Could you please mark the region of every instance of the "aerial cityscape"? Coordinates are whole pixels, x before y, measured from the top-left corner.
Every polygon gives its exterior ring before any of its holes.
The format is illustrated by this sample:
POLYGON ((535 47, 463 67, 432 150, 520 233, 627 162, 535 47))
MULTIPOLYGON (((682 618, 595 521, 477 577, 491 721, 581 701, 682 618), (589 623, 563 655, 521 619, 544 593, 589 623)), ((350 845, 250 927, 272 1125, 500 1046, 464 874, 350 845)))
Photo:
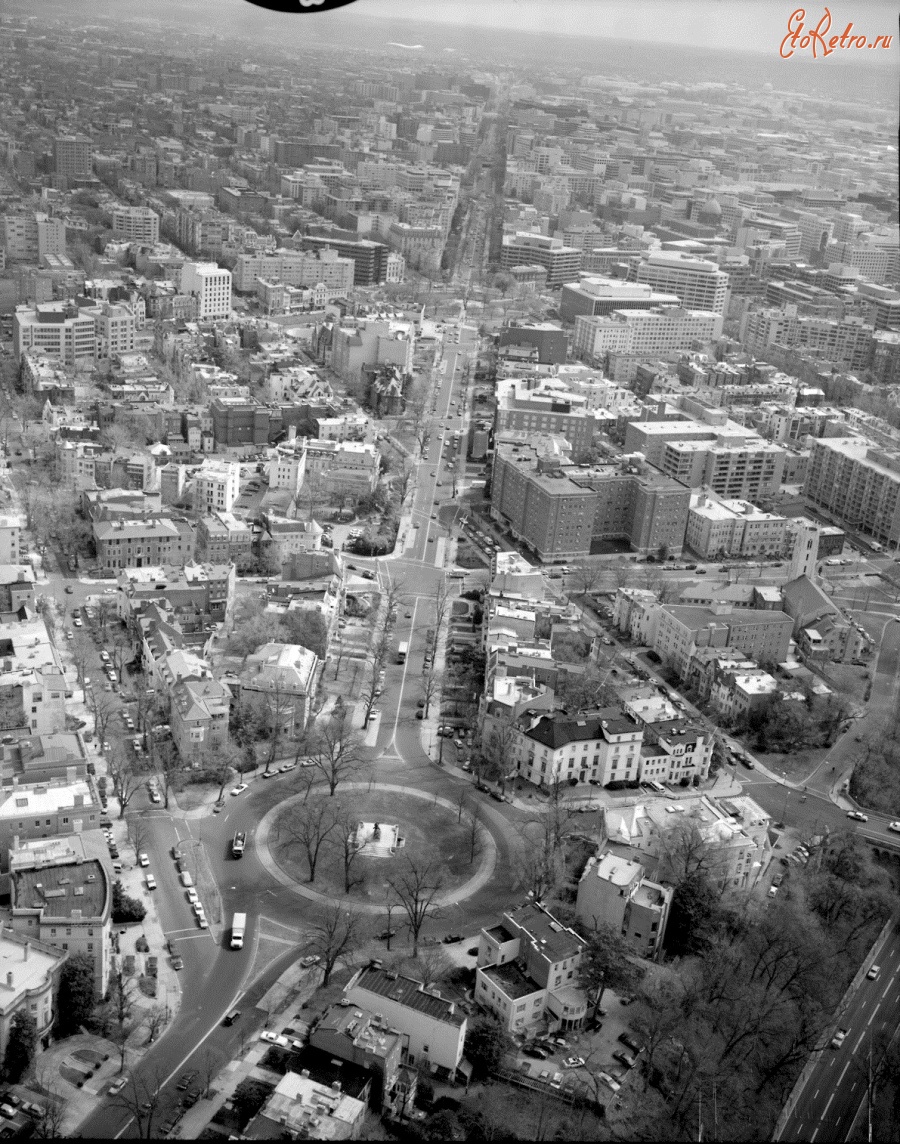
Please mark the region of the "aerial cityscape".
POLYGON ((0 19, 0 981, 0 1137, 115 1139, 864 1141, 900 1139, 900 248, 897 9, 875 0, 844 10, 653 0, 466 0, 430 7, 401 0, 361 0, 331 11, 274 12, 246 0, 6 4, 0 19))

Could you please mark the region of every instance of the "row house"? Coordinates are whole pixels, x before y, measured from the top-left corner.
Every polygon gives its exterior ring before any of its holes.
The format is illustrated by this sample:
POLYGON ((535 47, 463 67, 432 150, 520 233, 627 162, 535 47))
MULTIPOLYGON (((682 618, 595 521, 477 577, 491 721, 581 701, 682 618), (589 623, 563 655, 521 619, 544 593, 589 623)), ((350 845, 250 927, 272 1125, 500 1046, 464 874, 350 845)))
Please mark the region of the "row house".
POLYGON ((589 858, 578 884, 576 903, 576 918, 589 930, 606 925, 611 926, 641 957, 656 958, 661 951, 674 890, 650 879, 641 861, 623 858, 608 851, 589 858))

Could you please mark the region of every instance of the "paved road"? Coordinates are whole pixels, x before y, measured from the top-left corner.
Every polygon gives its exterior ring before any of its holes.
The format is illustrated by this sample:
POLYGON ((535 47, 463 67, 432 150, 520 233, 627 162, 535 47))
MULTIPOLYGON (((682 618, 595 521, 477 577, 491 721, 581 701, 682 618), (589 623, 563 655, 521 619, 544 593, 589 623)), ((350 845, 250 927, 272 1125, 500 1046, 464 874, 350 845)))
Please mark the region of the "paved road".
POLYGON ((900 936, 895 929, 875 956, 881 972, 876 980, 864 979, 837 1022, 848 1034, 842 1046, 836 1050, 830 1047, 831 1033, 825 1048, 818 1053, 816 1064, 779 1139, 785 1141, 804 1141, 821 1144, 846 1140, 862 1101, 866 1098, 867 1078, 867 1049, 873 1038, 885 1032, 893 1036, 897 1030, 897 1013, 900 1006, 900 936))

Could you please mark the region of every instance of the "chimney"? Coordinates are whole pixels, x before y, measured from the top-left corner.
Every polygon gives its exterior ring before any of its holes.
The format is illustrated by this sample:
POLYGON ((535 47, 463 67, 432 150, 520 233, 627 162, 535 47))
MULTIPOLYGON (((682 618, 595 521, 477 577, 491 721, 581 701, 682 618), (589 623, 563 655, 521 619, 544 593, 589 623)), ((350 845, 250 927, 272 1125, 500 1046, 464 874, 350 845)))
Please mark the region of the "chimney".
POLYGON ((302 1069, 300 1074, 302 1078, 310 1078, 310 1073, 307 1068, 302 1069))
POLYGON ((13 988, 13 974, 10 970, 7 974, 7 987, 11 989, 13 988))
POLYGON ((339 1081, 333 1081, 331 1084, 331 1092, 338 1094, 341 1092, 341 1085, 339 1081))
POLYGON ((30 946, 30 942, 26 941, 23 948, 23 961, 27 962, 29 958, 30 946))

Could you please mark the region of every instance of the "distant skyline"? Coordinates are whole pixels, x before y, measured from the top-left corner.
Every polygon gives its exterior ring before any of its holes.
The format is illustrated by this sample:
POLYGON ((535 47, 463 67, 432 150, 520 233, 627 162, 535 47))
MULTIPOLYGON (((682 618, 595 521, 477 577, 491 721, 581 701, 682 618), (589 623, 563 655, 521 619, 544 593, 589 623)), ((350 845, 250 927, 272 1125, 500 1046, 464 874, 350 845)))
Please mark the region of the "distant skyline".
MULTIPOLYGON (((522 30, 585 37, 682 44, 719 49, 776 53, 787 30, 788 19, 798 6, 806 8, 808 26, 815 26, 827 5, 799 0, 643 0, 436 0, 424 5, 421 0, 358 0, 343 12, 420 22, 522 30)), ((858 32, 871 38, 884 34, 896 37, 890 51, 877 51, 878 63, 899 59, 898 17, 900 6, 895 0, 828 0, 834 29, 842 31, 851 20, 858 32)), ((860 52, 839 52, 830 58, 854 56, 858 60, 860 52)))

